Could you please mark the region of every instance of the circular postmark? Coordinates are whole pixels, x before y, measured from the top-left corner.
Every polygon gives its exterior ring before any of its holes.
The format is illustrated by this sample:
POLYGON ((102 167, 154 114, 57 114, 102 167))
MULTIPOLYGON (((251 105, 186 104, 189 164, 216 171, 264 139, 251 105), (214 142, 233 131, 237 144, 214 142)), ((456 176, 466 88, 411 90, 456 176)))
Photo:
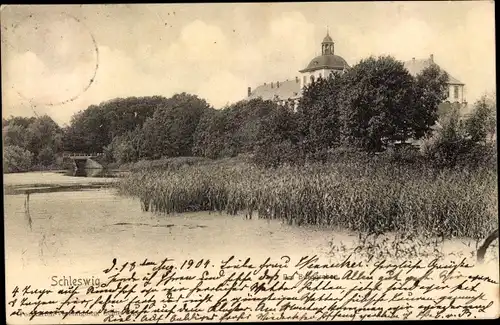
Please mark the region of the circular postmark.
MULTIPOLYGON (((33 63, 24 67, 22 63, 17 65, 9 79, 18 80, 8 85, 21 98, 28 101, 34 112, 36 106, 55 106, 67 104, 76 100, 91 87, 95 80, 99 66, 99 49, 94 35, 82 20, 67 12, 59 12, 47 11, 40 14, 32 13, 21 15, 11 15, 11 23, 2 27, 3 32, 9 31, 10 38, 2 36, 2 43, 15 51, 12 60, 22 57, 24 62, 33 63), (44 70, 42 74, 37 67, 44 70), (84 64, 78 65, 83 60, 84 64), (41 61, 38 56, 42 57, 41 61)), ((4 63, 9 64, 10 58, 4 63)))

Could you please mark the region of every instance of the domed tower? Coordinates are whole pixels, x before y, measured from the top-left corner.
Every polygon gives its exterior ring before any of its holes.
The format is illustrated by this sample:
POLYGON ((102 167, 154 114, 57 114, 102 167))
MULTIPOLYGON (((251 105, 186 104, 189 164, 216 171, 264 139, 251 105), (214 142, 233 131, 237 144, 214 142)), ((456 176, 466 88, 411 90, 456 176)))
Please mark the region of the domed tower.
POLYGON ((320 77, 325 78, 332 74, 339 73, 343 73, 349 66, 343 58, 335 54, 334 49, 334 43, 327 30, 327 34, 321 44, 321 55, 316 57, 311 60, 307 67, 299 71, 301 74, 301 90, 307 85, 320 77))
POLYGON ((328 31, 327 30, 327 34, 323 40, 322 45, 322 55, 334 55, 334 43, 331 37, 330 36, 328 31))

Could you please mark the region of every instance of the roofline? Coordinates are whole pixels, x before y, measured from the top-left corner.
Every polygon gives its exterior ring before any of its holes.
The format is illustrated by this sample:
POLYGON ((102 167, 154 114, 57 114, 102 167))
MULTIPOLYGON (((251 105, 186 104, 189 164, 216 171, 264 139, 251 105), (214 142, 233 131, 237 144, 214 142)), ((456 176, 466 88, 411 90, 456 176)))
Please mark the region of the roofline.
POLYGON ((323 69, 328 68, 328 69, 337 70, 343 70, 345 68, 350 68, 347 66, 340 68, 334 68, 324 65, 326 66, 320 66, 318 67, 306 68, 298 71, 301 73, 305 72, 309 72, 323 69))
POLYGON ((281 96, 270 98, 272 99, 264 99, 262 95, 258 95, 254 97, 247 97, 242 100, 244 100, 261 99, 265 101, 266 100, 272 101, 276 99, 279 100, 296 100, 301 98, 303 97, 299 94, 300 95, 295 95, 291 97, 285 98, 279 97, 281 96))
MULTIPOLYGON (((405 66, 405 67, 409 72, 409 70, 406 66, 407 63, 410 64, 417 61, 421 62, 430 61, 431 61, 431 64, 433 64, 439 67, 439 68, 447 73, 449 73, 445 70, 434 61, 430 59, 417 59, 413 60, 404 61, 403 63, 405 66)), ((447 82, 447 84, 452 85, 458 85, 465 86, 465 84, 459 81, 460 82, 447 82)), ((419 74, 421 72, 420 70, 419 74)), ((456 79, 455 77, 454 79, 456 79)))
MULTIPOLYGON (((279 81, 280 85, 287 82, 292 82, 300 84, 300 77, 297 76, 298 82, 295 78, 282 81, 281 80, 268 82, 262 83, 258 85, 254 88, 252 88, 252 93, 260 87, 265 87, 263 86, 271 85, 271 83, 274 83, 275 86, 277 81, 278 83, 279 81)), ((278 87, 274 86, 276 87, 274 88, 280 88, 278 87)))

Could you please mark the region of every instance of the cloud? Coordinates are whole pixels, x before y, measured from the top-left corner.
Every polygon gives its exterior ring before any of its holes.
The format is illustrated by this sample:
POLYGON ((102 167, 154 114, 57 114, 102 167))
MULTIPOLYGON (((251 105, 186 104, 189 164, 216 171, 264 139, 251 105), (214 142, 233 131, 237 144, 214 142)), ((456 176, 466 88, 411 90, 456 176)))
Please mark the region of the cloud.
POLYGON ((272 75, 274 71, 268 71, 275 69, 277 73, 281 73, 292 70, 294 75, 304 65, 312 58, 319 48, 320 40, 315 38, 315 28, 313 24, 308 22, 302 13, 294 11, 295 12, 285 12, 275 19, 270 21, 269 28, 267 32, 258 43, 258 50, 263 59, 266 71, 272 75))
POLYGON ((12 87, 24 94, 29 94, 38 90, 38 86, 43 86, 43 80, 48 77, 48 72, 44 64, 35 53, 28 51, 19 56, 15 56, 10 60, 6 70, 7 77, 12 87))
MULTIPOLYGON (((183 28, 179 39, 180 49, 183 50, 184 57, 191 61, 200 62, 221 62, 220 58, 225 54, 228 54, 230 49, 226 37, 220 28, 216 26, 208 24, 200 20, 196 20, 183 28)), ((175 56, 179 58, 183 56, 175 56)), ((177 55, 180 53, 174 53, 177 55)))
POLYGON ((460 34, 460 39, 463 39, 464 52, 460 56, 462 60, 456 60, 457 69, 464 77, 464 81, 466 84, 468 98, 472 99, 477 98, 486 92, 495 90, 496 80, 496 74, 495 31, 495 13, 489 5, 482 5, 468 11, 464 26, 468 26, 460 34))
POLYGON ((373 39, 381 39, 383 42, 376 42, 374 49, 377 53, 390 54, 402 58, 408 58, 416 56, 427 56, 430 50, 430 43, 433 32, 430 26, 425 22, 414 18, 412 19, 408 19, 392 28, 385 33, 386 37, 373 39))
POLYGON ((63 70, 55 73, 47 68, 35 53, 29 52, 24 53, 8 61, 6 74, 7 86, 11 91, 5 93, 6 98, 7 114, 17 114, 17 110, 28 111, 25 107, 34 107, 38 114, 51 114, 57 122, 61 123, 68 120, 71 115, 79 110, 84 109, 89 105, 114 97, 128 95, 132 90, 131 83, 138 75, 134 68, 134 61, 122 52, 99 46, 100 62, 96 77, 88 90, 84 91, 94 74, 95 68, 95 62, 81 62, 69 71, 63 70), (63 103, 75 97, 74 101, 63 103))
POLYGON ((244 98, 246 94, 247 85, 243 79, 236 76, 227 71, 222 71, 210 77, 207 83, 202 84, 197 92, 203 98, 209 98, 212 104, 219 108, 225 105, 236 102, 244 98), (225 94, 222 96, 219 94, 225 94))
POLYGON ((342 50, 349 63, 352 65, 371 55, 390 55, 401 60, 407 60, 413 57, 420 58, 427 57, 432 53, 434 32, 431 27, 425 22, 416 18, 411 18, 403 17, 406 19, 399 19, 392 22, 392 25, 385 24, 381 24, 367 31, 363 32, 356 28, 347 26, 342 28, 340 32, 342 39, 342 43, 346 45, 342 50))

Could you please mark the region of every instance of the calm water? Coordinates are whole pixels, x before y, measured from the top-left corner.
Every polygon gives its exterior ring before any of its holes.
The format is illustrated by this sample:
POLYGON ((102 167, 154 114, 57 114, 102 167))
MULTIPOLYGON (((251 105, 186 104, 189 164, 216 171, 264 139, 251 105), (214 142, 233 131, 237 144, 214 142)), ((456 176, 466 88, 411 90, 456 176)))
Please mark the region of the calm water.
MULTIPOLYGON (((118 196, 114 188, 30 194, 29 213, 32 219, 32 229, 28 223, 25 207, 26 195, 6 195, 4 199, 7 290, 21 281, 37 281, 47 284, 51 275, 91 276, 109 266, 111 259, 128 260, 161 259, 167 257, 182 259, 187 257, 216 259, 232 255, 260 257, 288 255, 294 257, 317 254, 331 260, 339 258, 332 250, 331 241, 338 247, 342 245, 352 247, 357 238, 357 234, 349 234, 313 228, 291 226, 259 219, 246 220, 241 216, 231 216, 206 212, 172 215, 159 215, 141 211, 139 201, 131 198, 118 196)), ((67 176, 62 173, 25 173, 4 175, 5 185, 30 186, 37 184, 90 184, 97 182, 115 182, 118 178, 108 177, 83 177, 67 176)), ((469 243, 455 241, 445 243, 443 249, 450 253, 469 256, 475 249, 469 243)))
MULTIPOLYGON (((230 216, 207 212, 171 215, 159 215, 141 211, 139 200, 119 196, 113 188, 30 194, 29 209, 33 226, 30 230, 25 208, 26 195, 6 195, 5 200, 6 260, 7 270, 16 274, 21 271, 38 273, 43 268, 52 273, 54 269, 70 272, 93 272, 106 266, 114 257, 125 259, 163 258, 167 256, 181 259, 187 257, 225 257, 231 254, 266 257, 278 254, 327 254, 329 249, 328 242, 334 238, 346 241, 353 240, 355 236, 335 235, 325 230, 301 228, 263 220, 246 220, 241 216, 230 216)), ((4 185, 31 186, 37 184, 90 184, 98 182, 115 182, 117 178, 67 176, 63 173, 45 173, 8 174, 4 176, 4 185)))
POLYGON ((77 169, 75 170, 67 170, 59 172, 59 173, 64 175, 66 176, 77 177, 106 178, 114 178, 124 173, 116 170, 98 169, 77 169))

